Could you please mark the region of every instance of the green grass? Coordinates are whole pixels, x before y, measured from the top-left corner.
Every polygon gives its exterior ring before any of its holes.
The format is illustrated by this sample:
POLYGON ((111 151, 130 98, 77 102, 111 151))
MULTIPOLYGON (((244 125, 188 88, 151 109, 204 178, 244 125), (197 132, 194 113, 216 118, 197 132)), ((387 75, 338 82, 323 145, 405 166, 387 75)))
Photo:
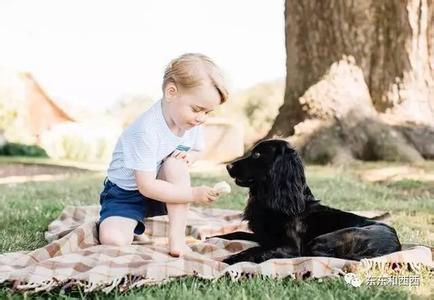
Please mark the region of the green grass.
MULTIPOLYGON (((195 278, 190 278, 178 280, 159 286, 152 286, 144 288, 135 289, 127 292, 121 293, 115 291, 107 295, 95 292, 84 295, 83 291, 75 291, 67 294, 58 290, 37 295, 42 298, 63 299, 79 298, 96 299, 182 299, 190 300, 195 299, 205 300, 210 299, 299 299, 313 300, 316 299, 320 300, 335 299, 408 299, 408 292, 395 288, 381 287, 383 288, 370 288, 366 287, 354 288, 350 287, 342 280, 333 279, 296 281, 289 279, 272 279, 264 277, 255 277, 255 278, 243 280, 236 283, 227 278, 214 281, 208 281, 195 278)), ((9 294, 12 299, 20 299, 25 298, 20 294, 13 295, 9 294)))
MULTIPOLYGON (((67 292, 57 290, 31 296, 57 299, 69 299, 86 297, 90 299, 110 299, 114 298, 137 299, 247 299, 251 298, 266 299, 296 298, 301 299, 404 299, 429 295, 429 283, 425 283, 423 288, 362 287, 357 289, 348 285, 341 279, 294 281, 289 279, 279 280, 258 277, 234 283, 226 278, 215 281, 206 281, 195 278, 180 279, 163 285, 139 288, 122 294, 115 291, 107 295, 99 292, 85 295, 79 290, 67 292)), ((362 183, 355 175, 356 169, 364 169, 367 165, 357 165, 352 167, 339 168, 311 166, 307 168, 308 182, 317 198, 322 199, 325 204, 347 210, 386 210, 392 213, 391 223, 398 231, 400 239, 403 243, 413 243, 433 245, 434 183, 405 180, 387 184, 362 183)), ((98 195, 102 187, 103 177, 97 173, 72 174, 67 180, 51 182, 32 182, 13 185, 0 185, 0 253, 34 249, 46 245, 43 234, 50 222, 55 219, 66 205, 89 205, 98 203, 98 195)), ((223 174, 193 174, 193 185, 205 184, 212 185, 218 181, 225 180, 231 183, 233 192, 212 205, 214 207, 242 209, 245 204, 247 190, 234 185, 230 178, 223 174)), ((14 293, 4 283, 0 288, 0 299, 20 299, 30 296, 26 294, 14 293)))

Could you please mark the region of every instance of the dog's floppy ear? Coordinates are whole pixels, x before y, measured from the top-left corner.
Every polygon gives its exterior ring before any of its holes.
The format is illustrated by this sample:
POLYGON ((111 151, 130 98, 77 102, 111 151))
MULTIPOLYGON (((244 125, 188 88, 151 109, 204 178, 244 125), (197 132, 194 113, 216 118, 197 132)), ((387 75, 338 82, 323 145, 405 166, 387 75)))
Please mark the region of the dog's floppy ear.
POLYGON ((287 144, 277 155, 269 175, 271 180, 271 184, 270 188, 271 196, 268 200, 270 208, 277 211, 282 211, 289 215, 297 215, 304 211, 305 207, 305 195, 306 181, 304 171, 303 164, 297 152, 287 144))

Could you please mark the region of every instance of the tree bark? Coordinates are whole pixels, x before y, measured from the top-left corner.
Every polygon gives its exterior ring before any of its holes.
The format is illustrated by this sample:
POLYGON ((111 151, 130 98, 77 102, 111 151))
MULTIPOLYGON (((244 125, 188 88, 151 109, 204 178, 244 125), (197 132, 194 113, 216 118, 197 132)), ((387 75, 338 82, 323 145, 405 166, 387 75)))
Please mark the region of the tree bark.
MULTIPOLYGON (((334 125, 343 128, 339 137, 345 141, 353 139, 350 132, 344 128, 346 117, 342 113, 351 111, 353 116, 361 106, 364 111, 363 117, 359 117, 360 124, 369 119, 385 130, 388 126, 395 137, 403 126, 434 127, 434 35, 433 31, 434 9, 434 0, 366 0, 362 1, 346 0, 303 1, 293 0, 285 0, 285 26, 287 61, 286 67, 287 71, 285 98, 273 125, 266 138, 274 136, 286 137, 294 136, 296 126, 304 121, 314 119, 334 121, 341 120, 334 125), (332 68, 341 68, 339 61, 348 61, 361 69, 363 82, 357 90, 364 91, 366 85, 369 101, 357 104, 347 97, 355 97, 349 89, 344 93, 347 98, 337 97, 329 93, 327 98, 317 91, 329 91, 327 84, 333 84, 331 89, 337 93, 346 88, 345 80, 332 79, 335 73, 341 78, 346 73, 345 68, 336 73, 332 68), (308 89, 316 85, 313 91, 308 89)), ((410 146, 422 141, 416 138, 408 139, 408 134, 399 134, 399 144, 410 146)), ((352 156, 362 159, 355 151, 351 149, 352 156)), ((413 159, 408 158, 404 160, 418 160, 417 155, 412 154, 413 159)), ((360 81, 357 74, 352 80, 360 81)), ((306 138, 302 146, 312 139, 306 138)), ((378 159, 384 159, 379 155, 373 155, 378 159)), ((369 131, 366 126, 360 126, 369 131)))

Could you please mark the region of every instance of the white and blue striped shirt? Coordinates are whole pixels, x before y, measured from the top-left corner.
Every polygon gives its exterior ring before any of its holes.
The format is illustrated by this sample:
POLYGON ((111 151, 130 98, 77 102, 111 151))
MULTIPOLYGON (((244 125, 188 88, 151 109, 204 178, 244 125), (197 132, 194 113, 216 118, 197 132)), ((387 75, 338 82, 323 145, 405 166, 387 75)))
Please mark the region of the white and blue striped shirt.
POLYGON ((108 179, 121 188, 127 190, 138 190, 135 178, 134 170, 149 171, 158 171, 163 159, 165 158, 177 148, 185 151, 190 149, 198 151, 203 150, 204 145, 202 127, 198 126, 186 131, 183 136, 177 136, 171 131, 166 122, 162 110, 162 103, 160 99, 142 114, 124 130, 118 140, 113 153, 112 159, 107 172, 108 179))

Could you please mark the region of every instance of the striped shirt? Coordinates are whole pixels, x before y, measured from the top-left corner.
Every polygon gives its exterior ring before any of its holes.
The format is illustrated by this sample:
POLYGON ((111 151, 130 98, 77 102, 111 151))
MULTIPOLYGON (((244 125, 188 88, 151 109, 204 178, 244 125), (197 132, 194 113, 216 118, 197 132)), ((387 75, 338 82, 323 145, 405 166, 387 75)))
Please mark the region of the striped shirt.
POLYGON ((121 188, 127 190, 138 190, 135 178, 135 170, 146 171, 154 171, 157 173, 164 159, 176 149, 183 151, 194 150, 199 151, 203 150, 204 146, 202 127, 198 126, 186 131, 183 136, 177 136, 171 131, 166 122, 162 110, 162 101, 158 100, 146 111, 125 129, 117 141, 107 173, 108 179, 121 188))

